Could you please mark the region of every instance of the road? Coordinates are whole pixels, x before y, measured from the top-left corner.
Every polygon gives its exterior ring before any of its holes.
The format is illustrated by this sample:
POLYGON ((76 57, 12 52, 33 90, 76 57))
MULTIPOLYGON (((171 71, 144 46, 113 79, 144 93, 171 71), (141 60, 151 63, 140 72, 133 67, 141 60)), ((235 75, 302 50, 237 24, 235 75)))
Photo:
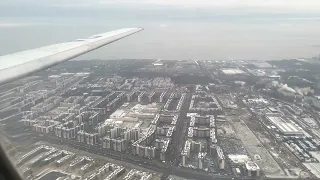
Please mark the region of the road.
POLYGON ((178 166, 180 161, 180 156, 181 148, 184 142, 184 134, 186 127, 185 123, 187 120, 186 116, 187 114, 190 103, 190 99, 191 95, 192 94, 188 93, 185 98, 184 102, 181 108, 181 110, 179 114, 179 118, 177 122, 175 131, 173 135, 170 150, 171 150, 169 154, 168 152, 168 158, 166 159, 170 159, 170 161, 174 163, 175 166, 178 166))

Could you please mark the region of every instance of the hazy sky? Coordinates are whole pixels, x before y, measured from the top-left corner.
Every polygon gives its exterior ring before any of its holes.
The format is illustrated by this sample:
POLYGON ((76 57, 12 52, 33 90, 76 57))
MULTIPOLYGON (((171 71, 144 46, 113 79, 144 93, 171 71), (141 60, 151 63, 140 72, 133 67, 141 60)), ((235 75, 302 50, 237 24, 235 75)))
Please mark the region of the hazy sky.
POLYGON ((5 54, 74 39, 119 28, 139 26, 146 29, 142 32, 79 58, 78 59, 160 58, 167 59, 277 59, 314 56, 320 54, 320 0, 314 0, 187 0, 0 0, 0 54, 5 54))

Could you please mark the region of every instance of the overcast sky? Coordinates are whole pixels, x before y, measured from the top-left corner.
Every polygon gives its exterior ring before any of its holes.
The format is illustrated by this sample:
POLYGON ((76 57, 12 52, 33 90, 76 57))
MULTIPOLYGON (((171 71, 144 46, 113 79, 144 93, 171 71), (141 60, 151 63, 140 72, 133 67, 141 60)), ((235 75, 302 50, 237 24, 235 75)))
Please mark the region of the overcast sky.
POLYGON ((217 8, 241 8, 250 9, 260 8, 272 12, 276 11, 297 12, 307 12, 311 11, 318 12, 320 4, 320 2, 316 0, 222 0, 224 1, 218 0, 2 0, 0 3, 2 5, 18 5, 41 6, 50 6, 69 7, 74 6, 95 7, 99 7, 113 5, 122 5, 126 6, 131 5, 143 6, 147 5, 158 6, 170 6, 180 8, 204 8, 208 9, 217 8))
POLYGON ((314 0, 187 0, 0 0, 0 54, 4 54, 70 40, 118 28, 140 26, 146 28, 143 32, 81 57, 80 59, 157 58, 166 59, 277 59, 299 57, 309 57, 319 54, 320 33, 320 0, 314 0))

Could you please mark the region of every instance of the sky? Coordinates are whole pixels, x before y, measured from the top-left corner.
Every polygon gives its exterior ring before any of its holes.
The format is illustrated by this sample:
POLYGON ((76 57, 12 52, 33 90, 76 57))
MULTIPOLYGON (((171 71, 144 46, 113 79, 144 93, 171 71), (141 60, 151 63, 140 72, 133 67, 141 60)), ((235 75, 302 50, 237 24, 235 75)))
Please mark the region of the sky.
POLYGON ((320 52, 320 1, 315 0, 202 0, 0 0, 0 55, 11 53, 79 38, 120 28, 133 27, 145 27, 144 31, 76 59, 101 59, 105 60, 112 59, 135 58, 166 59, 179 60, 183 59, 210 60, 246 59, 269 60, 317 56, 320 52))

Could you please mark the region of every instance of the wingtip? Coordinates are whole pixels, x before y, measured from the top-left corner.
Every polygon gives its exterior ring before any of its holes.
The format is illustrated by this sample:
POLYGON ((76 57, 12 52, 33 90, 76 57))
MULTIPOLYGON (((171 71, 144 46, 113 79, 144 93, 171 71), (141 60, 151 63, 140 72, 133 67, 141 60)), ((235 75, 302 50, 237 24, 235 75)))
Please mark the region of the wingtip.
POLYGON ((137 27, 138 30, 141 31, 145 29, 141 27, 137 27))

